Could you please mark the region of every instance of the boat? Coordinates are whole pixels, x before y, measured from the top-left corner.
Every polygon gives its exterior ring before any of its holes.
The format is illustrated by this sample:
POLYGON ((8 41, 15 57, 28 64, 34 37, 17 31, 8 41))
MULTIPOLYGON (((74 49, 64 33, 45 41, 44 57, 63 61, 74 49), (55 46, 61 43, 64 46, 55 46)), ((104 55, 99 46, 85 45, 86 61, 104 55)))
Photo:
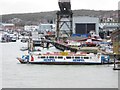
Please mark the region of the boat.
POLYGON ((16 42, 17 41, 17 37, 16 36, 12 36, 11 38, 11 42, 16 42))
POLYGON ((101 53, 93 54, 95 53, 87 53, 79 52, 75 53, 71 52, 56 52, 48 53, 50 52, 46 53, 43 53, 43 54, 39 52, 31 52, 27 55, 23 55, 21 58, 17 58, 21 64, 22 63, 37 64, 50 64, 65 65, 72 65, 87 64, 96 64, 94 65, 101 64, 106 64, 110 63, 110 59, 109 56, 102 55, 101 53))
POLYGON ((21 64, 25 64, 30 62, 28 61, 29 59, 29 55, 23 55, 21 58, 17 57, 17 58, 21 64))

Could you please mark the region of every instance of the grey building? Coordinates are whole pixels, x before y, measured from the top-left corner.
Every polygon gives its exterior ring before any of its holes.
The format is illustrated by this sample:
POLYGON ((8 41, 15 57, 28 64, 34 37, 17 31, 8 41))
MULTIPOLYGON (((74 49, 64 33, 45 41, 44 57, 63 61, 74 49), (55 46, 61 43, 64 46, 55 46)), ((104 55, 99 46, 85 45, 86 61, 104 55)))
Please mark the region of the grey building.
POLYGON ((77 17, 73 17, 73 33, 76 34, 86 34, 90 32, 91 31, 95 31, 97 35, 98 33, 99 35, 99 18, 95 17, 84 16, 81 16, 77 17))

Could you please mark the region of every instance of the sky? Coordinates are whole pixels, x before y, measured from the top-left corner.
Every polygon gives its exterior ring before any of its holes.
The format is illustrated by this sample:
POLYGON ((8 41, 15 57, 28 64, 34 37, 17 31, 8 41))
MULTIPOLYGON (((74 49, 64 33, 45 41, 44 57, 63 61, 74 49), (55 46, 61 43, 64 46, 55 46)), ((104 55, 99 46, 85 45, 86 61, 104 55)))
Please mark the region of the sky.
MULTIPOLYGON (((22 13, 30 13, 39 12, 50 11, 59 10, 58 1, 59 0, 0 0, 0 15, 7 14, 22 13)), ((98 10, 117 10, 118 8, 118 3, 120 0, 71 0, 71 6, 72 10, 83 9, 98 10)))

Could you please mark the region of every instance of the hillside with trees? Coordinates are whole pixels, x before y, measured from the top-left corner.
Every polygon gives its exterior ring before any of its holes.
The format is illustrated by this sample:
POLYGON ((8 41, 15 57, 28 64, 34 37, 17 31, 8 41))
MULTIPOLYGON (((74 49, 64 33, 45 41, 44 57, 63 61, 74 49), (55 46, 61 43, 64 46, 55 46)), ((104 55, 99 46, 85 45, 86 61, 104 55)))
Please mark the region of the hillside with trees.
MULTIPOLYGON (((55 21, 56 17, 56 12, 58 11, 50 11, 48 12, 44 12, 30 13, 16 14, 12 14, 2 15, 2 22, 5 23, 13 23, 19 26, 29 25, 34 24, 36 25, 40 23, 53 23, 55 21)), ((104 22, 104 19, 111 18, 112 18, 112 21, 110 22, 117 22, 118 20, 118 13, 117 9, 116 11, 111 10, 107 11, 99 10, 100 11, 92 10, 87 10, 81 9, 83 10, 73 10, 73 15, 76 16, 83 16, 98 17, 100 20, 100 22, 104 22)))

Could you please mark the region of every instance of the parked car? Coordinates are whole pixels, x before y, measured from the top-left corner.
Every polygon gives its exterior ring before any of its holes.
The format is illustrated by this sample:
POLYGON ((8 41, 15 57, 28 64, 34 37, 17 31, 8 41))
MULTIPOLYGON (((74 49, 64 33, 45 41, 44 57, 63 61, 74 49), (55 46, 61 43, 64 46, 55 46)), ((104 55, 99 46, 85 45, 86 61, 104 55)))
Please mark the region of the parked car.
POLYGON ((12 42, 16 42, 17 38, 16 36, 13 36, 11 39, 12 42))
POLYGON ((24 37, 21 39, 21 42, 26 43, 24 42, 28 42, 29 39, 24 37))

